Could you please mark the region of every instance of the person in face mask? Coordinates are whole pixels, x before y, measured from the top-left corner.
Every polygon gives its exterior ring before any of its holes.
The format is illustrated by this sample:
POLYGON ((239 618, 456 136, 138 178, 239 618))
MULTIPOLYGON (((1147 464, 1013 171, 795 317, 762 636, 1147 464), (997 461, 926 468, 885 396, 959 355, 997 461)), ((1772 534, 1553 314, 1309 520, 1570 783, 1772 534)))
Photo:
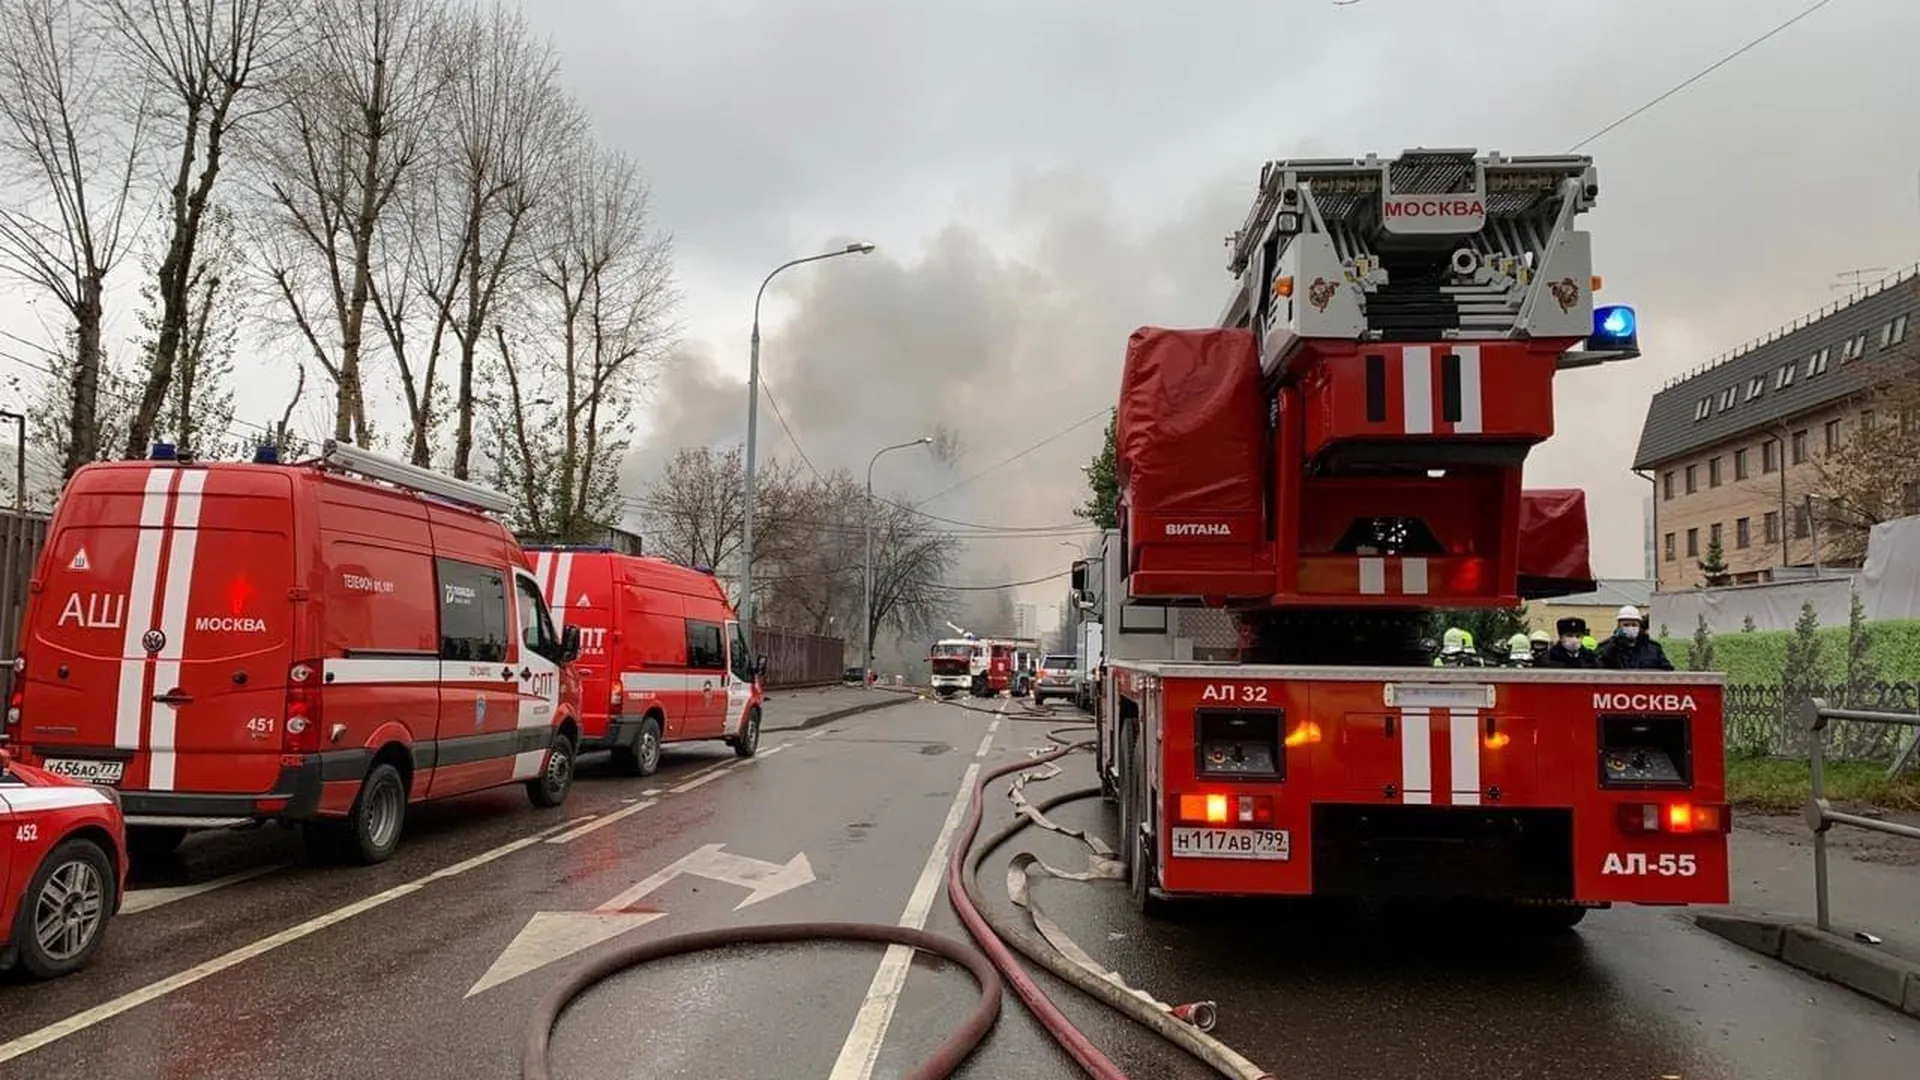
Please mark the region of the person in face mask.
POLYGON ((1583 643, 1587 628, 1584 619, 1576 616, 1559 619, 1555 627, 1559 638, 1548 649, 1544 666, 1562 668, 1594 668, 1600 666, 1597 654, 1583 643))
POLYGON ((1599 654, 1600 667, 1616 669, 1643 670, 1674 670, 1662 647, 1646 633, 1644 620, 1637 608, 1630 605, 1619 608, 1614 636, 1602 645, 1599 654))
POLYGON ((1529 647, 1531 655, 1531 664, 1536 667, 1545 665, 1548 652, 1552 643, 1552 637, 1544 630, 1534 630, 1529 637, 1529 647))

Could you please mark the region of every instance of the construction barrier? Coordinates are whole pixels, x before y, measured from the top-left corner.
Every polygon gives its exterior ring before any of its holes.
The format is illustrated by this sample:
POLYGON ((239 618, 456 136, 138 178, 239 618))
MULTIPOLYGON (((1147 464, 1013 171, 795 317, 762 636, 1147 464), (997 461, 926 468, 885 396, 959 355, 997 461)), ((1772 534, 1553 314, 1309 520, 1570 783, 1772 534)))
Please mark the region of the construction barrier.
POLYGON ((845 668, 845 644, 842 639, 762 626, 754 628, 754 648, 756 655, 767 659, 762 684, 769 688, 788 688, 839 683, 845 668))

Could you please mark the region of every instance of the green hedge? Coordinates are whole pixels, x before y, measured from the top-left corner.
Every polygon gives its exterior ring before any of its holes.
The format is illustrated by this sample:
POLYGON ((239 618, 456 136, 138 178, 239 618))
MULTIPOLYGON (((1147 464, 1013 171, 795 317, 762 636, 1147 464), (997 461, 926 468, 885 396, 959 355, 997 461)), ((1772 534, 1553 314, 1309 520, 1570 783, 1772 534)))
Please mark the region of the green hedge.
MULTIPOLYGON (((1727 674, 1730 683, 1774 685, 1780 682, 1792 630, 1721 633, 1713 634, 1714 667, 1727 674)), ((1867 623, 1871 637, 1869 656, 1874 675, 1880 680, 1920 682, 1920 620, 1892 620, 1867 623)), ((1843 683, 1848 646, 1846 624, 1820 628, 1817 632, 1821 644, 1818 665, 1821 683, 1843 683)), ((1692 650, 1691 634, 1659 639, 1676 668, 1687 668, 1692 650)), ((1668 626, 1670 632, 1681 628, 1668 626)))

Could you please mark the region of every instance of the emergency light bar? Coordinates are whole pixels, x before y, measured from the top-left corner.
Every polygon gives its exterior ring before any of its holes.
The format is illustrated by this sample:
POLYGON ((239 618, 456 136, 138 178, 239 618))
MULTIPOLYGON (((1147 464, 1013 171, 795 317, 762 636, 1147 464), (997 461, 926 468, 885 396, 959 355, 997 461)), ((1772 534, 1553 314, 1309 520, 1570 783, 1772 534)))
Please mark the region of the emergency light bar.
POLYGON ((350 443, 329 439, 324 445, 320 460, 327 465, 449 501, 494 513, 504 514, 516 505, 511 498, 491 488, 450 477, 406 462, 357 447, 350 443))

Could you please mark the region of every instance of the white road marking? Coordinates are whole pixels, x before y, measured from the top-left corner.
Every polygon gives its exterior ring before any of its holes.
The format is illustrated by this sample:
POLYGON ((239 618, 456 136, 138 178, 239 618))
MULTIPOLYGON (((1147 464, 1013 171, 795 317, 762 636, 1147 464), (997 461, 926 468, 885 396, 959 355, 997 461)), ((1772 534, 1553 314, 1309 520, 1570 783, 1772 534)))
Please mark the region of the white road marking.
POLYGON ((285 868, 291 864, 283 863, 251 869, 202 883, 191 885, 130 890, 124 897, 119 914, 125 916, 151 910, 182 900, 269 874, 285 868))
POLYGON ((670 794, 679 794, 687 792, 721 777, 729 771, 733 763, 729 763, 728 766, 714 769, 678 785, 668 789, 670 794))
POLYGON ((657 799, 648 799, 631 805, 603 817, 580 824, 556 836, 548 838, 545 842, 551 844, 565 844, 589 834, 599 829, 615 823, 657 804, 657 799))
MULTIPOLYGON (((905 983, 915 949, 897 945, 887 948, 828 1080, 870 1080, 905 983)), ((898 924, 915 930, 924 928, 945 867, 953 838, 962 823, 981 764, 976 761, 966 768, 954 800, 898 924)))
POLYGON ((991 727, 990 727, 983 737, 979 746, 974 756, 977 758, 984 758, 990 751, 995 738, 995 734, 991 727))
POLYGON ((122 995, 0 1045, 0 1065, 14 1059, 265 954, 421 890, 434 883, 460 875, 542 841, 548 835, 565 827, 562 823, 333 910, 122 995))
POLYGON ((640 792, 643 797, 653 797, 662 794, 665 789, 659 788, 650 788, 640 792))

